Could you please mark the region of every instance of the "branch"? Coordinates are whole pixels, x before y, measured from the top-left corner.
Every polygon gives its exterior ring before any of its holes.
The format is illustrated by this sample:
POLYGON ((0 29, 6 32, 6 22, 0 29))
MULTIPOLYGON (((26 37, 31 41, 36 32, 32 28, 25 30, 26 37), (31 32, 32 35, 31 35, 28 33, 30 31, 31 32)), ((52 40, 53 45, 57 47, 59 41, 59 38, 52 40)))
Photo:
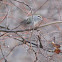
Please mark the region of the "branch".
MULTIPOLYGON (((32 10, 30 6, 24 2, 19 2, 21 1, 13 0, 19 3, 21 3, 25 5, 30 9, 30 10, 32 14, 32 10)), ((16 5, 10 0, 11 3, 19 9, 23 11, 23 10, 16 5)))
POLYGON ((49 0, 47 0, 43 3, 44 4, 40 6, 34 13, 35 13, 43 7, 49 0))
POLYGON ((42 48, 43 48, 43 45, 42 45, 40 36, 38 34, 38 39, 40 44, 39 47, 42 48))
MULTIPOLYGON (((33 45, 37 47, 38 47, 38 44, 28 41, 27 41, 20 35, 16 33, 14 34, 16 34, 21 38, 23 39, 21 40, 16 38, 12 38, 14 39, 24 43, 24 44, 28 43, 33 45)), ((11 37, 9 35, 6 36, 11 37)))
POLYGON ((35 30, 36 30, 42 27, 48 26, 54 24, 62 23, 62 21, 54 21, 56 22, 52 22, 45 24, 44 24, 40 26, 29 29, 19 30, 9 30, 5 29, 7 30, 3 29, 0 29, 0 32, 14 32, 12 33, 19 32, 30 31, 34 29, 35 30))
POLYGON ((4 55, 2 49, 0 44, 0 46, 1 52, 4 60, 6 61, 4 62, 7 62, 7 60, 4 55))

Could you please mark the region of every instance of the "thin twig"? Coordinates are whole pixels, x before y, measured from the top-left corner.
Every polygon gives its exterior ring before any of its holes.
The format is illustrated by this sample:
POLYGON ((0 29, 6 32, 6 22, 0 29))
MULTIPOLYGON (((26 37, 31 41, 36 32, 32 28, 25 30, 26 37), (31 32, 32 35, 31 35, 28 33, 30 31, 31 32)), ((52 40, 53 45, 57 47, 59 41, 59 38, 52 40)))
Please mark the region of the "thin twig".
POLYGON ((40 48, 43 48, 43 45, 42 45, 40 36, 38 34, 38 38, 40 45, 39 44, 40 48))
POLYGON ((34 29, 35 30, 36 30, 42 27, 48 26, 54 24, 62 23, 62 21, 54 21, 56 22, 52 22, 45 24, 44 24, 40 26, 29 29, 19 30, 9 30, 5 29, 7 30, 3 29, 0 29, 0 32, 14 32, 12 33, 19 32, 30 31, 34 29))
MULTIPOLYGON (((30 6, 24 2, 19 2, 21 1, 13 0, 19 3, 21 3, 25 5, 30 9, 30 10, 32 14, 32 10, 30 6)), ((11 3, 19 9, 23 11, 23 10, 16 5, 10 0, 11 3)))
POLYGON ((0 46, 1 52, 3 57, 5 61, 6 62, 7 62, 7 60, 4 55, 2 49, 0 44, 0 46))
POLYGON ((44 2, 43 5, 40 6, 34 13, 35 13, 45 5, 49 0, 48 0, 44 2))
MULTIPOLYGON (((21 36, 17 34, 19 36, 23 39, 21 40, 16 38, 12 38, 14 39, 24 43, 24 44, 29 43, 30 45, 30 43, 35 46, 37 47, 38 45, 34 43, 27 41, 21 36)), ((11 37, 9 35, 6 36, 11 37)))
MULTIPOLYGON (((8 14, 8 12, 1 21, 0 23, 5 20, 8 14)), ((5 28, 7 27, 0 26, 0 28, 5 28)))

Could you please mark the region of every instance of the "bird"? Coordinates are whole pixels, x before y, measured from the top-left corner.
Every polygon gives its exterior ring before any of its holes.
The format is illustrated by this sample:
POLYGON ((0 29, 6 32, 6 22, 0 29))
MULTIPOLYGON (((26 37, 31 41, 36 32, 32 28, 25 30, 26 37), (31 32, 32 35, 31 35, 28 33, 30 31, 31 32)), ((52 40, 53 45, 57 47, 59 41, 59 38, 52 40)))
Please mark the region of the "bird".
POLYGON ((28 16, 27 19, 26 19, 22 21, 21 20, 21 25, 24 25, 26 28, 26 26, 30 27, 30 26, 34 27, 39 26, 43 19, 42 20, 42 16, 38 15, 34 15, 32 16, 28 16))

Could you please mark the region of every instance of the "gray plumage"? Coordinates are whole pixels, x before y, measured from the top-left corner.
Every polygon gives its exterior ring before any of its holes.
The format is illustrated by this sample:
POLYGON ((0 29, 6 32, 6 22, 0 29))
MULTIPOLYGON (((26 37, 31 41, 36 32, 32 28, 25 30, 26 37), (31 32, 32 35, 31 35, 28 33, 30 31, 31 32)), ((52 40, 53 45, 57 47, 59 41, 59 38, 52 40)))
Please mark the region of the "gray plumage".
POLYGON ((36 24, 39 24, 37 23, 41 21, 41 23, 43 19, 42 18, 40 15, 34 15, 32 16, 34 17, 30 16, 25 20, 21 22, 22 25, 27 26, 36 26, 36 24))

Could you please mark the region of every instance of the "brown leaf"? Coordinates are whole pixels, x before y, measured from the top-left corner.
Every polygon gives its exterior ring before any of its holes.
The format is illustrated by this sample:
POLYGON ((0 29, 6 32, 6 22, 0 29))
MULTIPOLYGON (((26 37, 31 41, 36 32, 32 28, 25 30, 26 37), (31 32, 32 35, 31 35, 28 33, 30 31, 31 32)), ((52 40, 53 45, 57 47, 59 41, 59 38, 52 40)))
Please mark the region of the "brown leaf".
POLYGON ((58 54, 62 51, 61 50, 57 48, 53 51, 58 54))

